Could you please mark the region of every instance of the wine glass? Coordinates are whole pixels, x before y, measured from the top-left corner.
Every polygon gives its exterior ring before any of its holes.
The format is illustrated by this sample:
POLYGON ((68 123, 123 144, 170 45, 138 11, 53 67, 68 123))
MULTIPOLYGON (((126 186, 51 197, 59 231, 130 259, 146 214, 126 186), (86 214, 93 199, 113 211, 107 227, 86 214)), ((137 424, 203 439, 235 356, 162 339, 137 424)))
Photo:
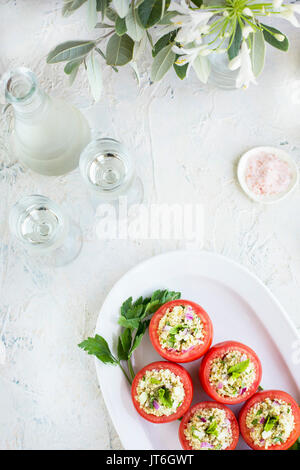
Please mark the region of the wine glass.
POLYGON ((24 197, 15 204, 12 208, 9 215, 9 225, 12 233, 22 246, 29 256, 33 256, 42 264, 46 264, 52 266, 62 266, 69 263, 77 257, 82 247, 82 237, 80 228, 67 216, 58 204, 46 197, 41 195, 30 195, 24 197))

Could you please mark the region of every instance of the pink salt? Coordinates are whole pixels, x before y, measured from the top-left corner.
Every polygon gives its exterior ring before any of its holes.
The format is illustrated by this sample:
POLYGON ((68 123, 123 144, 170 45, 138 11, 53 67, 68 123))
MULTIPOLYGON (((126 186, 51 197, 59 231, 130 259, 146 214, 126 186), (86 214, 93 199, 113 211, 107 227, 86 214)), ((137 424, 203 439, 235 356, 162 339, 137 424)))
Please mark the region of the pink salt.
POLYGON ((279 194, 286 191, 288 189, 292 179, 292 172, 288 163, 279 158, 276 154, 261 152, 250 157, 247 164, 245 178, 248 188, 254 193, 258 195, 264 195, 269 196, 279 194))

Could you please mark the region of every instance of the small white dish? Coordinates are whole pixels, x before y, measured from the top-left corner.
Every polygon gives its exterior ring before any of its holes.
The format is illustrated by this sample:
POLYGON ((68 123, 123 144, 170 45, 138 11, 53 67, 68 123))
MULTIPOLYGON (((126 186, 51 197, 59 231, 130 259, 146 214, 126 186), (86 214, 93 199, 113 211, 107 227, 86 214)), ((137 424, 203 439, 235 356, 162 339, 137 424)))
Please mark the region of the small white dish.
POLYGON ((238 180, 241 186, 244 191, 252 200, 266 204, 270 204, 278 201, 283 199, 294 190, 299 180, 299 174, 298 169, 294 160, 288 153, 280 149, 273 147, 269 147, 255 147, 243 154, 240 158, 237 169, 237 174, 238 180), (289 186, 286 191, 277 194, 271 195, 259 195, 254 193, 247 185, 245 177, 247 165, 249 158, 260 152, 270 153, 274 154, 283 161, 288 163, 291 169, 292 173, 292 178, 289 186))

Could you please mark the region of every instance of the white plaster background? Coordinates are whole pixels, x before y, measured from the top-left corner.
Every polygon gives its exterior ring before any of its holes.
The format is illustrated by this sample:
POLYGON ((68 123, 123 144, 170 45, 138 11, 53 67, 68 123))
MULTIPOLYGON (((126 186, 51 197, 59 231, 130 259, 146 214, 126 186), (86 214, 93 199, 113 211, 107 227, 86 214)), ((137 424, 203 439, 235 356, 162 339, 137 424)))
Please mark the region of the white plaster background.
MULTIPOLYGON (((118 75, 106 68, 104 93, 100 103, 95 105, 90 97, 85 75, 81 73, 72 88, 68 87, 62 65, 50 66, 45 63, 46 53, 57 43, 67 39, 93 37, 86 28, 84 7, 68 19, 61 18, 61 0, 1 0, 0 5, 0 73, 15 65, 26 65, 35 71, 42 86, 56 96, 63 96, 80 107, 95 130, 103 136, 112 136, 125 142, 136 154, 138 171, 144 181, 147 200, 155 202, 197 202, 205 204, 206 220, 204 248, 223 254, 241 263, 265 282, 282 304, 300 329, 300 187, 289 199, 275 205, 262 206, 252 202, 241 192, 235 178, 235 165, 240 154, 252 146, 261 145, 281 146, 290 152, 300 167, 300 104, 295 98, 295 90, 300 87, 300 30, 280 21, 291 42, 290 52, 284 53, 268 48, 266 68, 257 85, 246 91, 227 92, 202 85, 193 74, 187 81, 181 82, 171 73, 158 85, 150 86, 147 74, 142 75, 142 87, 138 88, 130 68, 121 69, 118 75)), ((0 167, 0 336, 6 346, 6 363, 0 366, 0 449, 115 449, 122 448, 104 405, 96 378, 93 360, 78 349, 76 344, 93 331, 100 306, 115 281, 131 267, 140 261, 164 251, 184 247, 184 241, 98 241, 93 234, 93 212, 86 191, 77 172, 58 178, 43 177, 22 169, 17 164, 9 169, 0 167), (8 209, 22 195, 40 192, 63 204, 81 225, 84 235, 84 246, 79 258, 71 265, 55 270, 37 268, 32 260, 26 259, 10 237, 7 222, 8 209)), ((2 150, 1 161, 8 160, 2 150)))

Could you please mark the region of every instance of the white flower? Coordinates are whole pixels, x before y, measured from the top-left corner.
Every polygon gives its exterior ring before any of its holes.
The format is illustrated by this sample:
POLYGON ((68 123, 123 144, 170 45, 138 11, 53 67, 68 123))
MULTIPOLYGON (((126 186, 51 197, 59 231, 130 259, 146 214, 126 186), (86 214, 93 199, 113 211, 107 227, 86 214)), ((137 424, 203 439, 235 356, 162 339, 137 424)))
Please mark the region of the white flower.
POLYGON ((250 55, 250 51, 245 40, 242 43, 241 49, 238 55, 230 61, 229 66, 230 69, 233 70, 240 69, 236 81, 236 85, 238 88, 242 87, 247 88, 251 82, 256 83, 255 77, 253 73, 251 60, 250 55))
POLYGON ((253 28, 249 25, 245 25, 247 26, 244 26, 242 30, 242 34, 243 38, 247 39, 246 38, 250 35, 249 34, 253 32, 253 28))
POLYGON ((172 10, 178 12, 178 14, 170 20, 175 26, 180 27, 180 29, 176 37, 176 40, 181 43, 186 44, 193 42, 197 40, 199 42, 201 39, 201 34, 208 32, 209 28, 207 24, 210 19, 216 12, 212 12, 201 10, 194 10, 190 9, 184 0, 182 0, 180 4, 171 3, 168 11, 172 10))
POLYGON ((251 9, 247 7, 243 9, 243 14, 248 16, 253 17, 253 13, 251 9))
POLYGON ((281 6, 283 2, 283 0, 273 0, 273 6, 275 9, 279 9, 281 6))
POLYGON ((189 48, 180 48, 174 45, 172 49, 176 54, 180 55, 180 56, 175 63, 180 66, 182 66, 186 64, 188 64, 186 76, 188 76, 191 67, 198 56, 199 55, 203 55, 203 56, 207 55, 211 52, 206 46, 202 45, 198 46, 189 48))
POLYGON ((298 20, 295 15, 295 13, 300 15, 300 4, 286 4, 281 7, 281 11, 278 15, 287 20, 296 27, 300 27, 300 24, 298 20))

